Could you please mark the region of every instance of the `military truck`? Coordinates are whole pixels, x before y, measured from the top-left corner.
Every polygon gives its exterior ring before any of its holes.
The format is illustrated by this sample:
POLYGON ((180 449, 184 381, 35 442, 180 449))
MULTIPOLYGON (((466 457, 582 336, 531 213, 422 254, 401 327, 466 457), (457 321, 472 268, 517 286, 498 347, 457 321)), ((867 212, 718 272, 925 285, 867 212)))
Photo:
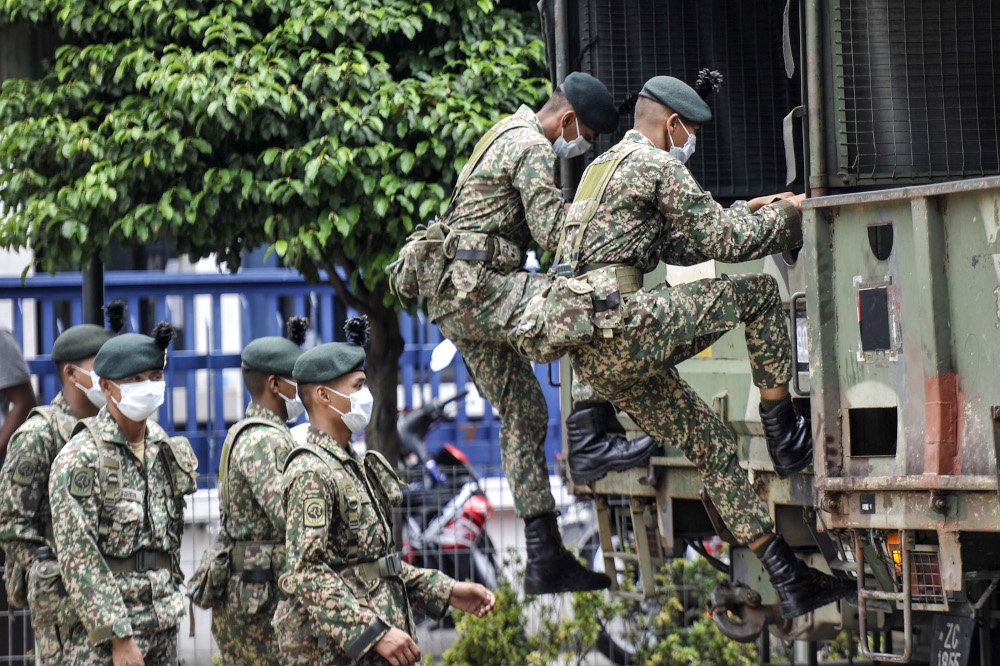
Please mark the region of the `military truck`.
MULTIPOLYGON (((811 415, 815 444, 813 467, 779 481, 767 455, 741 329, 679 366, 683 374, 738 437, 744 468, 784 537, 811 564, 857 581, 859 602, 831 605, 793 621, 781 620, 766 574, 748 549, 732 544, 727 562, 715 561, 732 579, 713 593, 710 611, 724 634, 749 642, 768 632, 790 640, 823 641, 846 629, 857 634, 863 655, 879 663, 998 664, 1000 557, 1000 183, 1000 3, 971 0, 790 0, 786 2, 545 0, 541 4, 556 81, 575 69, 600 77, 623 100, 652 76, 666 73, 692 82, 700 67, 718 68, 727 79, 712 104, 715 118, 699 132, 697 153, 688 164, 700 183, 723 203, 787 189, 810 192, 804 207, 803 250, 733 267, 710 263, 686 270, 663 266, 645 278, 648 284, 743 272, 769 272, 783 285, 794 351, 793 394, 801 412, 811 415)), ((606 569, 633 580, 619 592, 639 600, 656 597, 655 575, 662 563, 724 530, 701 499, 701 475, 666 441, 663 452, 645 465, 572 490, 594 496, 606 569)), ((562 164, 563 184, 569 195, 589 157, 562 164)), ((570 411, 572 377, 566 361, 561 368, 563 415, 570 411)), ((617 135, 598 139, 595 155, 614 144, 632 123, 624 115, 617 135)))

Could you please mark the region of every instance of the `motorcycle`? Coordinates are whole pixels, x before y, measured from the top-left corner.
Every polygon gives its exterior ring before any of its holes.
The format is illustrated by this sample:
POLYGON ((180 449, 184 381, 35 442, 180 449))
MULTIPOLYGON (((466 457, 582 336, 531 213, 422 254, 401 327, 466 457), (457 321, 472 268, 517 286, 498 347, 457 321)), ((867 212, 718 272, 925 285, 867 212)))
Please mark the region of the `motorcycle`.
POLYGON ((486 521, 491 517, 492 509, 475 470, 464 452, 449 443, 432 455, 428 455, 425 444, 427 434, 433 426, 444 418, 446 406, 465 397, 465 390, 446 400, 435 399, 399 417, 397 425, 400 441, 401 476, 409 484, 404 493, 401 555, 404 561, 417 566, 439 569, 456 580, 469 580, 496 589, 498 581, 498 566, 496 550, 485 528, 486 521))

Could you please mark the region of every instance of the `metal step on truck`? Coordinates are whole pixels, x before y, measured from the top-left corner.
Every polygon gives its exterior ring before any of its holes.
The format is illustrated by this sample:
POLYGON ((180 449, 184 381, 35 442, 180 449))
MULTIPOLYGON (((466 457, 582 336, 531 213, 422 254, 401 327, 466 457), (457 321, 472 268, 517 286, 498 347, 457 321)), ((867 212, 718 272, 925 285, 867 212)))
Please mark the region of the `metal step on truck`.
MULTIPOLYGON (((677 367, 738 438, 743 467, 780 532, 808 563, 857 583, 857 603, 835 603, 792 621, 781 620, 767 575, 749 549, 733 543, 722 566, 731 579, 712 594, 711 613, 724 634, 748 642, 768 633, 790 640, 822 642, 848 629, 872 663, 1000 664, 1000 485, 1000 110, 1000 3, 971 0, 811 0, 753 3, 708 0, 701 2, 543 1, 557 81, 576 68, 601 78, 617 97, 626 97, 651 76, 667 73, 689 81, 703 65, 723 71, 726 86, 713 103, 715 119, 701 130, 691 172, 723 203, 786 189, 810 194, 803 207, 804 243, 801 251, 734 266, 711 262, 688 270, 665 266, 645 277, 646 285, 745 272, 770 272, 782 285, 793 346, 793 395, 800 411, 813 419, 814 466, 780 481, 768 457, 741 328, 677 367)), ((659 595, 656 576, 663 564, 724 530, 701 500, 701 474, 669 441, 646 465, 571 490, 594 497, 604 564, 620 594, 639 602, 659 595)), ((572 377, 567 361, 561 366, 562 414, 570 413, 572 377)), ((562 172, 569 195, 584 164, 566 163, 562 172)), ((632 123, 624 116, 618 135, 597 141, 597 154, 611 146, 632 123)), ((625 413, 618 415, 631 437, 640 435, 625 413)))

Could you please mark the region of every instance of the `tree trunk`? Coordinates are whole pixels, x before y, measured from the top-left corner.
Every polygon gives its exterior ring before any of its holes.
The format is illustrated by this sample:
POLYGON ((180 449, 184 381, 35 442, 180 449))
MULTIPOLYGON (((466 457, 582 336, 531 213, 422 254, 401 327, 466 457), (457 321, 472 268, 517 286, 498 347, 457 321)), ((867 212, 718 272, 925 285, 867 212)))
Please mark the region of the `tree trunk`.
POLYGON ((398 314, 394 308, 385 306, 382 302, 382 293, 376 293, 368 305, 368 313, 371 332, 367 356, 367 381, 375 399, 371 422, 366 431, 367 448, 379 451, 394 465, 398 462, 399 443, 396 427, 398 414, 397 393, 399 370, 399 360, 404 349, 404 343, 399 324, 398 314))

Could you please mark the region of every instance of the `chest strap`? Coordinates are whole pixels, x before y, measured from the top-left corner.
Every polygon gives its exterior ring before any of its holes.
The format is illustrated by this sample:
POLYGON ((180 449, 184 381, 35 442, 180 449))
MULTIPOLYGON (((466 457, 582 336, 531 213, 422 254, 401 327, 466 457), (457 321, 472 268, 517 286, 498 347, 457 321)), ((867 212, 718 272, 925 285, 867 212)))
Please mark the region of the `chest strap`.
POLYGON ((230 567, 232 572, 239 573, 249 570, 245 567, 246 552, 247 548, 253 546, 263 546, 284 547, 284 540, 263 540, 261 541, 234 541, 230 555, 230 567))
POLYGON ((347 527, 348 538, 346 564, 351 565, 358 563, 358 541, 360 530, 360 519, 361 513, 359 495, 354 482, 340 461, 331 454, 320 447, 307 442, 303 442, 291 451, 286 459, 286 469, 295 456, 303 452, 310 452, 325 462, 337 488, 340 515, 342 520, 347 527))

